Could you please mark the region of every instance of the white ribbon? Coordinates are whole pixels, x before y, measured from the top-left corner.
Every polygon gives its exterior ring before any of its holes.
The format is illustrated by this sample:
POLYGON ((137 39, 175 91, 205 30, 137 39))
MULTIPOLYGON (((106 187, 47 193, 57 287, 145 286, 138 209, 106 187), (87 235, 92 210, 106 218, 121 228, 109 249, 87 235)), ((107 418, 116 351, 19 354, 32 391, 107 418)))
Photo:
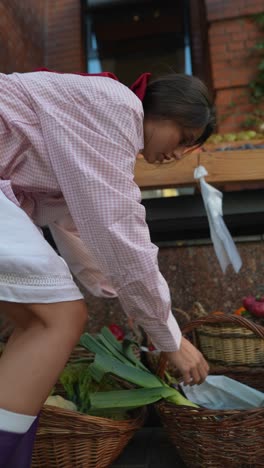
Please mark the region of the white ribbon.
POLYGON ((225 273, 227 266, 231 263, 236 273, 239 271, 242 265, 242 261, 232 238, 223 220, 222 203, 223 196, 221 192, 206 182, 204 178, 208 173, 203 166, 198 166, 194 172, 194 178, 199 179, 203 201, 207 215, 210 229, 210 234, 216 255, 222 270, 225 273))

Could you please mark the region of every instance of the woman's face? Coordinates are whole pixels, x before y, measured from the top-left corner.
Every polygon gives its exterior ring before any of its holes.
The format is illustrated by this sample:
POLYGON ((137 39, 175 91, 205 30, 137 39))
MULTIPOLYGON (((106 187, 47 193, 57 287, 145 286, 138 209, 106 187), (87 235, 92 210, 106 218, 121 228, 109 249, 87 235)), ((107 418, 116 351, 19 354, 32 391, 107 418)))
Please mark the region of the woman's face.
POLYGON ((153 163, 167 161, 175 159, 181 159, 183 155, 186 151, 191 149, 197 139, 199 138, 203 131, 203 129, 185 129, 171 121, 167 120, 146 120, 144 123, 144 148, 141 152, 148 163, 153 163))

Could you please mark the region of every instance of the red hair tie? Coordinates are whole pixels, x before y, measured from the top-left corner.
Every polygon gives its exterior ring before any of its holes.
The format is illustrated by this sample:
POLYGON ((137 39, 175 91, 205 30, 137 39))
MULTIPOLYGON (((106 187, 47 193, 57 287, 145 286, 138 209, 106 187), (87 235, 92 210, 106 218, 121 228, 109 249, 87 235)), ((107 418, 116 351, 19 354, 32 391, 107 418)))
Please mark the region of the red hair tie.
MULTIPOLYGON (((147 72, 142 74, 141 74, 136 81, 132 84, 130 88, 137 96, 141 101, 143 101, 148 83, 151 76, 151 73, 147 72)), ((103 72, 99 73, 92 74, 88 73, 74 73, 72 74, 77 74, 83 76, 101 76, 108 77, 115 80, 119 81, 117 77, 113 73, 109 72, 103 72)), ((62 73, 64 72, 59 72, 52 70, 47 69, 49 68, 39 68, 35 70, 36 72, 40 71, 44 71, 63 74, 62 73)))
POLYGON ((149 80, 151 76, 151 73, 147 72, 142 74, 141 74, 137 80, 132 84, 130 88, 137 96, 142 102, 145 96, 146 90, 149 80))

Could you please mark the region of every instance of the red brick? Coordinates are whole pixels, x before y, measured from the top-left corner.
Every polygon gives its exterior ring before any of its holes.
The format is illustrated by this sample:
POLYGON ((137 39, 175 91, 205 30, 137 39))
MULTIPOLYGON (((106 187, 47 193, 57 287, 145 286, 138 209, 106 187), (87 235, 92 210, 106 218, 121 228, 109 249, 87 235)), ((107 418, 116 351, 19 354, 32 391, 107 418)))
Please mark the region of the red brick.
POLYGON ((232 103, 232 99, 233 93, 232 95, 232 90, 228 89, 226 90, 219 90, 216 97, 216 103, 219 109, 221 107, 226 107, 226 105, 230 104, 231 101, 232 103))
POLYGON ((246 48, 249 49, 250 49, 251 53, 254 52, 256 53, 258 51, 254 50, 255 44, 256 46, 257 40, 255 39, 247 39, 246 44, 246 48))
POLYGON ((257 28, 256 26, 255 30, 251 31, 248 32, 248 38, 254 40, 262 39, 263 35, 264 34, 261 34, 257 28))
POLYGON ((213 72, 217 74, 223 74, 221 73, 225 72, 227 65, 225 61, 215 62, 213 64, 213 72))
POLYGON ((213 54, 222 53, 226 52, 227 48, 225 43, 223 44, 224 43, 220 44, 216 44, 215 42, 213 43, 212 43, 211 47, 211 51, 213 54))
POLYGON ((229 88, 231 83, 230 84, 230 79, 226 78, 222 78, 222 76, 217 82, 217 89, 228 88, 229 88))
POLYGON ((225 29, 227 33, 239 33, 243 32, 244 26, 245 28, 244 20, 231 20, 226 24, 225 29))
POLYGON ((240 50, 238 51, 244 50, 245 46, 244 42, 242 41, 231 41, 228 45, 228 50, 233 51, 235 51, 240 50))
POLYGON ((234 33, 230 34, 230 41, 242 41, 247 40, 248 36, 248 33, 246 27, 245 30, 239 33, 234 33))

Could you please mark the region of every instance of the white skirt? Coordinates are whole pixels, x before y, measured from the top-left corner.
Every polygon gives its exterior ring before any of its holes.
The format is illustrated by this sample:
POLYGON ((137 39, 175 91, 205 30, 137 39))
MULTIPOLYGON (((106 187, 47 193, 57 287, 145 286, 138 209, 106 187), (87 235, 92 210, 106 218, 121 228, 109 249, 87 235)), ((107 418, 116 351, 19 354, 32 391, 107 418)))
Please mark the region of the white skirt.
POLYGON ((14 203, 7 198, 0 189, 0 300, 22 303, 50 303, 82 299, 83 296, 74 281, 66 263, 54 250, 44 238, 40 231, 34 224, 25 212, 14 203))

